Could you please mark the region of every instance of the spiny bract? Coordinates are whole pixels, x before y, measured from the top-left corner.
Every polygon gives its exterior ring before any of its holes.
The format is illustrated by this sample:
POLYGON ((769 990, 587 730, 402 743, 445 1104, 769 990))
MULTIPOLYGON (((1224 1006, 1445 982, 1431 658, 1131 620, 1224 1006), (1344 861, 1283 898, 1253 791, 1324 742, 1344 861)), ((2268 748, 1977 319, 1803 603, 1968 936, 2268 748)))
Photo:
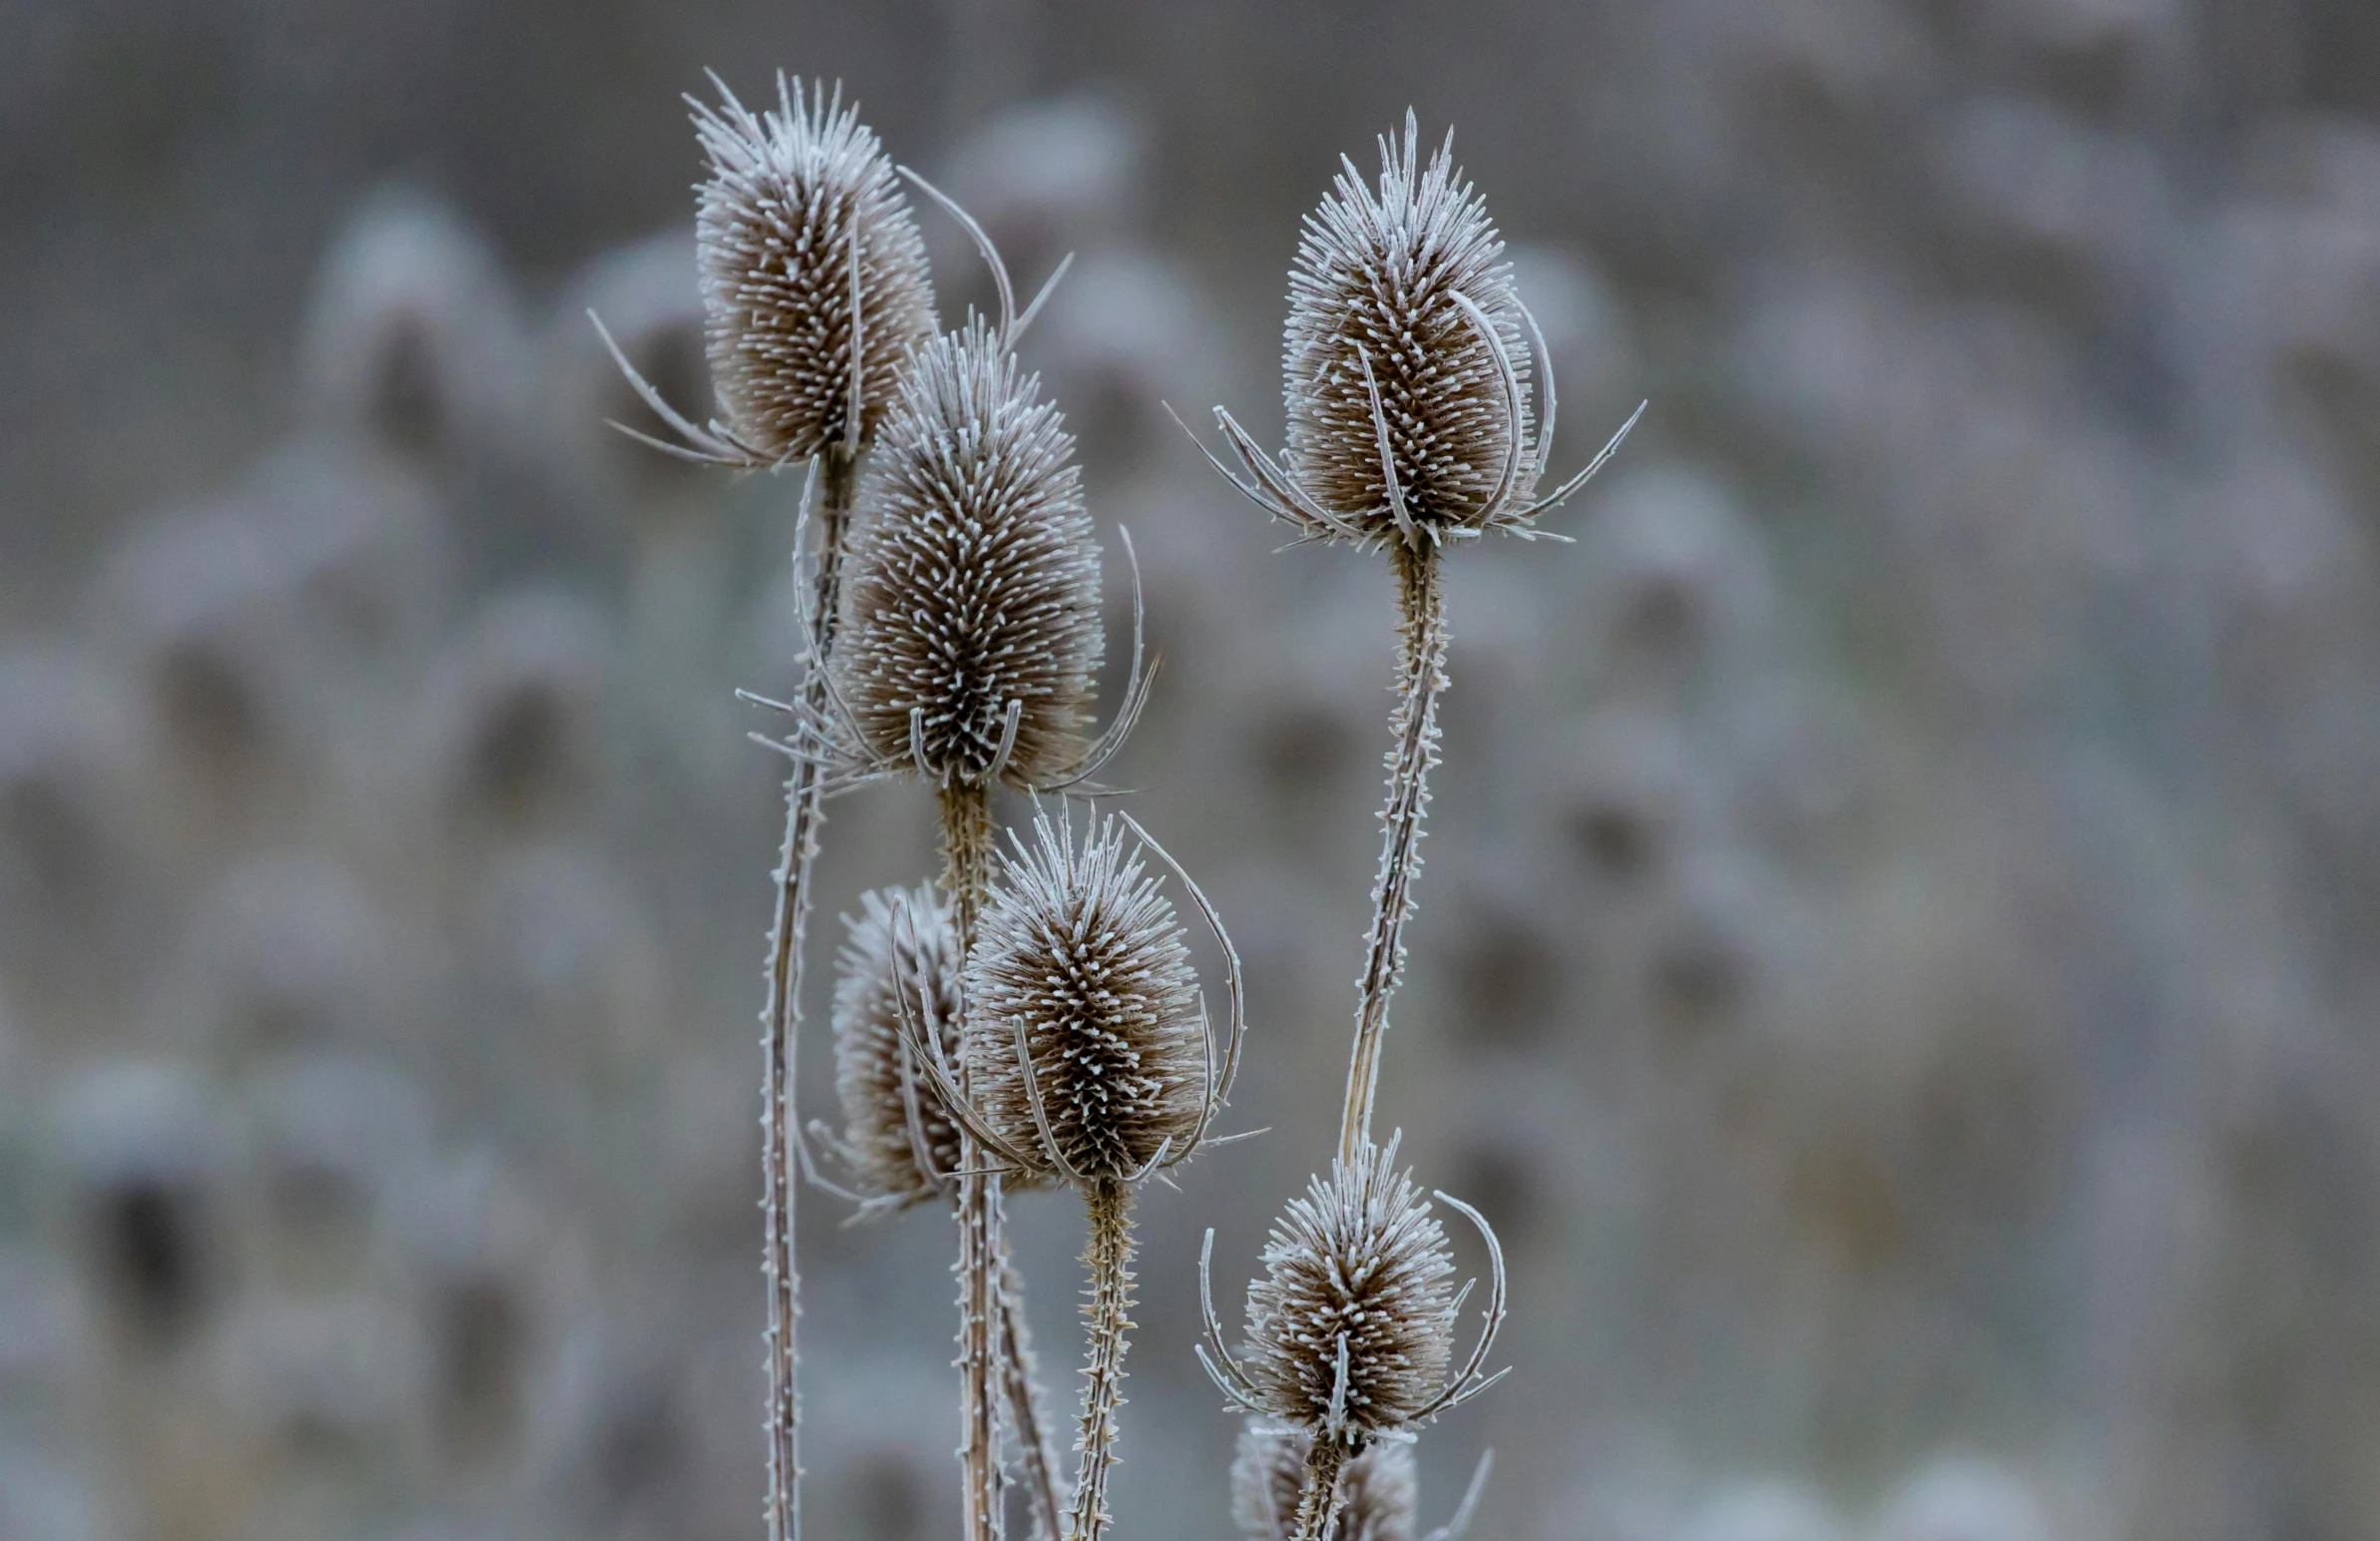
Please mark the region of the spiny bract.
MULTIPOLYGON (((1293 482, 1348 530, 1376 544, 1401 534, 1383 466, 1382 431, 1404 508, 1420 535, 1437 541, 1479 534, 1525 506, 1539 473, 1530 440, 1530 352, 1502 242, 1479 196, 1451 161, 1452 132, 1424 168, 1418 165, 1417 124, 1409 111, 1403 134, 1383 137, 1377 196, 1349 160, 1318 209, 1307 217, 1290 276, 1284 351, 1287 464, 1293 482), (1497 351, 1457 297, 1469 301, 1492 328, 1512 371, 1510 387, 1497 351)), ((1346 533, 1317 526, 1311 535, 1346 533)))
POLYGON ((719 108, 688 98, 711 174, 699 190, 698 255, 713 380, 737 446, 762 461, 800 460, 847 441, 855 313, 861 369, 856 449, 867 442, 892 404, 905 353, 933 331, 932 299, 924 244, 895 174, 872 131, 821 85, 807 93, 779 73, 779 108, 756 116, 723 89, 719 108))
POLYGON ((935 1195, 939 1186, 917 1163, 918 1145, 944 1177, 959 1170, 959 1130, 923 1067, 904 1065, 904 1012, 910 1034, 939 1047, 950 1065, 958 1050, 960 948, 949 903, 929 882, 916 888, 871 890, 862 895, 862 914, 843 917, 847 937, 837 956, 837 979, 831 1019, 836 1067, 836 1087, 846 1126, 840 1145, 864 1198, 900 1209, 935 1195), (913 1096, 918 1112, 916 1141, 907 1109, 913 1096))
POLYGON ((1455 1296, 1448 1280, 1454 1271, 1449 1239, 1410 1178, 1393 1170, 1395 1141, 1385 1149, 1365 1146, 1354 1163, 1334 1161, 1329 1178, 1314 1178, 1305 1197, 1291 1200, 1270 1234, 1262 1256, 1264 1275, 1250 1284, 1246 1303, 1249 1346, 1243 1369, 1269 1414, 1308 1430, 1331 1426, 1344 1346, 1343 1426, 1359 1437, 1395 1430, 1423 1411, 1441 1391, 1452 1353, 1455 1296))
POLYGON ((1037 817, 1033 848, 1020 845, 986 911, 966 974, 969 1015, 965 1048, 980 1108, 1009 1144, 1082 1181, 1136 1177, 1165 1151, 1180 1157, 1196 1137, 1206 1099, 1206 1042, 1195 977, 1176 912, 1115 818, 1098 822, 1076 843, 1070 826, 1037 817), (1041 1106, 1037 1119, 1016 1044, 1021 1033, 1041 1106))
MULTIPOLYGON (((1291 1541, 1312 1439, 1306 1431, 1251 1418, 1243 1425, 1231 1470, 1233 1520, 1248 1541, 1291 1541)), ((1412 1447, 1400 1440, 1376 1442, 1345 1465, 1340 1481, 1346 1506, 1325 1541, 1413 1541, 1417 1500, 1412 1447)))
POLYGON ((980 318, 917 349, 878 444, 860 500, 866 515, 855 542, 844 640, 836 655, 839 690, 863 742, 855 749, 881 766, 908 767, 943 785, 1000 781, 1025 790, 1051 785, 1082 761, 1102 650, 1099 555, 1063 418, 980 318))

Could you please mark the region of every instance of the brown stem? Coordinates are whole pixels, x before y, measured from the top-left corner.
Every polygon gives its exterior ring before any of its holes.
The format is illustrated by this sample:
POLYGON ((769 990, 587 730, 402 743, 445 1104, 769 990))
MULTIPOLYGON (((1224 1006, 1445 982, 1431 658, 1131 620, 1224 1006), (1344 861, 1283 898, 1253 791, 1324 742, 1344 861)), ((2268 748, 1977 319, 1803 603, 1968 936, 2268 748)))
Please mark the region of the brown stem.
MULTIPOLYGON (((763 1271, 767 1296, 767 1533, 772 1541, 796 1541, 800 1531, 798 1347, 799 1282, 794 1244, 796 1181, 791 1134, 796 1116, 794 1067, 800 1017, 799 993, 812 868, 823 818, 816 766, 807 759, 797 762, 786 782, 786 825, 776 872, 776 899, 765 966, 766 997, 763 1009, 763 1271)), ((821 465, 820 539, 809 611, 814 672, 802 683, 801 704, 813 719, 827 708, 822 668, 834 641, 846 532, 856 488, 856 459, 829 449, 821 465)))
POLYGON ((1133 1279, 1130 1267, 1133 1251, 1129 1186, 1114 1177, 1094 1180, 1088 1191, 1089 1231, 1084 1258, 1091 1280, 1090 1300, 1084 1308, 1089 1321, 1080 1443, 1081 1457, 1068 1533, 1069 1541, 1098 1541, 1109 1519, 1105 1496, 1117 1433, 1115 1415, 1121 1404, 1122 1363, 1127 1349, 1133 1279))
POLYGON ((1434 544, 1416 549, 1400 545, 1394 549, 1400 604, 1400 698, 1391 723, 1396 742, 1388 757, 1388 795, 1382 814, 1385 844, 1373 894, 1374 911, 1361 978, 1358 1017, 1344 1106, 1339 1157, 1351 1163, 1369 1142, 1382 1039, 1388 1024, 1388 1007, 1406 962, 1401 932, 1413 908, 1412 887, 1421 865, 1418 849, 1428 802, 1427 774, 1438 762, 1436 708, 1448 685, 1445 669, 1448 645, 1438 552, 1434 544))
MULTIPOLYGON (((958 1203, 960 1314, 962 1512, 965 1541, 994 1541, 1004 1533, 997 1378, 1001 1374, 999 1279, 1001 1206, 999 1178, 985 1171, 987 1153, 961 1126, 958 1203)), ((947 784, 938 795, 944 865, 943 886, 952 899, 963 964, 974 944, 978 920, 987 896, 993 851, 993 830, 988 785, 947 784)), ((959 1094, 973 1094, 964 1054, 959 1065, 959 1094)))
POLYGON ((1337 1440, 1317 1434, 1310 1446, 1293 1535, 1295 1541, 1325 1541, 1331 1534, 1345 1505, 1343 1474, 1349 1452, 1337 1440))
POLYGON ((1011 1428, 1021 1449, 1028 1500, 1041 1541, 1061 1541, 1064 1509, 1059 1497, 1055 1461, 1049 1446, 1040 1401, 1037 1368, 1023 1302, 1023 1281, 1013 1265, 1002 1228, 999 1282, 1005 1393, 1011 1428))

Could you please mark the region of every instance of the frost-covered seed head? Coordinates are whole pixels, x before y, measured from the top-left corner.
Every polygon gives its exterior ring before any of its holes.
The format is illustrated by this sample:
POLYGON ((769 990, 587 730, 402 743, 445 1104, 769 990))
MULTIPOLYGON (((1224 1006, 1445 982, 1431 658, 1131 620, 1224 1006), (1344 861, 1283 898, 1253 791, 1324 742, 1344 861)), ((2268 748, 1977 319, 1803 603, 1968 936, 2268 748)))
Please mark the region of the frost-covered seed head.
POLYGON ((1033 845, 1009 860, 984 915, 966 973, 969 1014, 966 1050, 980 1108, 1009 1143, 1059 1166, 1041 1137, 1015 1044, 1021 1030, 1045 1118, 1063 1165, 1086 1181, 1137 1175, 1165 1150, 1184 1156, 1196 1134, 1205 1100, 1205 1041, 1196 981, 1177 914, 1116 819, 1095 823, 1077 844, 1070 827, 1037 817, 1033 845))
MULTIPOLYGON (((1247 1541, 1291 1541, 1311 1444, 1310 1434, 1300 1429, 1249 1418, 1242 1428, 1231 1471, 1233 1519, 1247 1541)), ((1345 1507, 1326 1541, 1413 1541, 1417 1501, 1414 1463, 1409 1443, 1382 1440, 1346 1463, 1341 1478, 1345 1507)))
POLYGON ((995 777, 1023 790, 1048 785, 1081 759, 1102 653, 1099 556, 1063 419, 980 319, 918 349, 881 435, 860 500, 868 515, 856 535, 844 638, 835 655, 841 694, 873 759, 907 765, 943 784, 981 784, 995 777), (1013 747, 1001 757, 1011 703, 1021 703, 1013 747))
POLYGON ((1366 1146, 1354 1163, 1334 1161, 1329 1177, 1312 1179, 1307 1196, 1291 1200, 1261 1254, 1264 1274, 1249 1285, 1246 1308, 1249 1345, 1242 1365, 1270 1415, 1305 1429, 1330 1423, 1342 1337, 1346 1344, 1345 1421, 1362 1436, 1394 1430, 1423 1410, 1440 1391, 1451 1357, 1454 1322, 1453 1262, 1446 1234, 1408 1174, 1393 1171, 1393 1141, 1387 1150, 1366 1146))
MULTIPOLYGON (((845 1121, 843 1144, 864 1197, 906 1207, 934 1195, 938 1185, 918 1167, 904 1092, 904 1002, 910 1030, 938 1044, 948 1064, 958 1051, 960 945, 950 905, 931 883, 911 889, 878 889, 863 893, 861 915, 843 917, 847 937, 837 956, 837 978, 831 1017, 837 1091, 845 1121)), ((907 1078, 917 1103, 922 1141, 937 1172, 946 1175, 959 1170, 960 1132, 923 1067, 910 1066, 907 1078)))
POLYGON ((1376 195, 1349 161, 1318 209, 1307 217, 1290 276, 1284 351, 1287 461, 1293 481, 1326 512, 1377 544, 1398 538, 1371 395, 1375 385, 1399 488, 1418 532, 1434 540, 1476 534, 1525 506, 1538 470, 1530 454, 1530 352, 1502 242, 1479 196, 1451 161, 1452 133, 1424 167, 1418 163, 1417 124, 1409 111, 1403 135, 1381 139, 1382 170, 1376 195), (1516 423, 1497 355, 1456 296, 1483 312, 1515 373, 1521 409, 1516 423), (1499 496, 1517 432, 1522 439, 1514 482, 1499 496))
POLYGON ((854 251, 861 363, 859 443, 867 443, 893 402, 904 354, 933 330, 932 300, 924 244, 891 164, 872 131, 820 84, 808 92, 779 74, 779 108, 755 116, 725 90, 721 107, 690 100, 710 175, 700 189, 697 229, 708 345, 714 385, 735 440, 764 459, 804 459, 847 440, 854 316, 854 251))

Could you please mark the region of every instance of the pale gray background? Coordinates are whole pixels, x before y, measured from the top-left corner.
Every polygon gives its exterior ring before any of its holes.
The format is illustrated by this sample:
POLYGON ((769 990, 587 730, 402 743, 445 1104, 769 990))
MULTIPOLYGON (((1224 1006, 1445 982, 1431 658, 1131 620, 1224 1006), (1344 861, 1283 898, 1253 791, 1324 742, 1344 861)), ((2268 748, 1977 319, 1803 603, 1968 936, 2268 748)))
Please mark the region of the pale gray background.
MULTIPOLYGON (((1424 1178, 1481 1204, 1513 1260, 1512 1380, 1423 1441, 1424 1524, 1443 1518, 1481 1446, 1500 1456, 1477 1536, 1535 1541, 2340 1541, 2380 1537, 2380 10, 2349 0, 1693 0, 1658 5, 318 3, 11 0, 0 14, 0 1535, 10 1541, 749 1537, 759 1507, 754 1024, 776 773, 728 687, 787 688, 790 481, 680 472, 594 426, 629 409, 581 315, 596 303, 682 399, 697 403, 687 92, 710 65, 751 98, 779 67, 842 79, 891 146, 982 213, 1030 283, 1070 248, 1079 267, 1027 351, 1080 428, 1093 510, 1139 539, 1167 675, 1119 776, 1218 900, 1248 962, 1254 1034, 1233 1127, 1275 1126, 1151 1193, 1117 1502, 1124 1537, 1223 1537, 1230 1424, 1190 1358, 1199 1230, 1234 1300, 1272 1211, 1328 1150, 1374 846, 1391 603, 1377 560, 1279 545, 1162 416, 1223 400, 1271 441, 1283 276, 1301 212, 1411 104, 1432 141, 1452 122, 1559 358, 1565 471, 1646 395, 1654 408, 1608 478, 1551 523, 1579 545, 1493 543, 1453 558, 1450 732, 1382 1105, 1424 1178)), ((930 1214, 849 1232, 822 1199, 805 1209, 812 1534, 871 1541, 951 1532, 949 1232, 930 1214)), ((836 806, 809 995, 821 1019, 838 908, 931 864, 924 800, 894 789, 836 806)), ((1076 1220, 1066 1200, 1016 1205, 1051 1391, 1073 1398, 1076 1220)), ((963 249, 928 218, 947 315, 984 290, 963 249)), ((810 1111, 830 1112, 822 1032, 802 1065, 810 1111)))

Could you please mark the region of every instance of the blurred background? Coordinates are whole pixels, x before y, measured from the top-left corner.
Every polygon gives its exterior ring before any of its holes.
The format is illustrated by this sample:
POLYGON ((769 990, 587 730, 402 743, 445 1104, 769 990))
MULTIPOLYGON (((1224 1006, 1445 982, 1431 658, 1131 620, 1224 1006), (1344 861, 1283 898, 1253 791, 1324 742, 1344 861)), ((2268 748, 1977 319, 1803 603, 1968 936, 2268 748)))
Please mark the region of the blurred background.
MULTIPOLYGON (((1446 1516, 1479 1449, 1499 1458, 1475 1535, 1539 1541, 2336 1541, 2380 1537, 2380 10, 2357 0, 1682 0, 1669 3, 1210 4, 14 0, 0 14, 0 1537, 8 1541, 718 1541, 755 1534, 760 1501, 755 1032, 779 774, 729 688, 788 689, 792 479, 692 471, 602 429, 637 412, 583 318, 594 305, 668 394, 705 415, 684 93, 712 66, 749 100, 778 67, 841 79, 889 144, 980 215, 1030 286, 1068 250, 1080 260, 1027 350, 1080 431, 1120 653, 1129 612, 1114 526, 1135 531, 1167 674, 1117 777, 1216 898, 1248 963, 1253 1037, 1232 1127, 1274 1126, 1151 1193, 1117 1509, 1132 1536, 1224 1537, 1230 1421, 1191 1362, 1197 1236, 1216 1225, 1218 1289, 1235 1298, 1273 1210, 1329 1152, 1375 848, 1393 604, 1382 563, 1282 544, 1163 416, 1223 401, 1277 443, 1277 334, 1299 215, 1410 106, 1455 144, 1500 221, 1560 371, 1565 473, 1647 395, 1654 405, 1615 467, 1554 523, 1578 545, 1488 543, 1453 560, 1450 735, 1381 1107, 1425 1178, 1482 1206, 1513 1263, 1512 1379, 1422 1441, 1424 1525, 1446 1516)), ((950 1230, 932 1211, 853 1230, 820 1195, 803 1208, 811 1533, 867 1541, 949 1534, 955 1515, 950 1230)), ((811 950, 806 1111, 831 1114, 823 1022, 839 910, 932 868, 926 802, 897 788, 835 805, 811 950)), ((1044 1196, 1013 1205, 1051 1394, 1074 1396, 1077 1209, 1044 1196)), ((929 215, 946 317, 984 291, 969 254, 929 215)))

